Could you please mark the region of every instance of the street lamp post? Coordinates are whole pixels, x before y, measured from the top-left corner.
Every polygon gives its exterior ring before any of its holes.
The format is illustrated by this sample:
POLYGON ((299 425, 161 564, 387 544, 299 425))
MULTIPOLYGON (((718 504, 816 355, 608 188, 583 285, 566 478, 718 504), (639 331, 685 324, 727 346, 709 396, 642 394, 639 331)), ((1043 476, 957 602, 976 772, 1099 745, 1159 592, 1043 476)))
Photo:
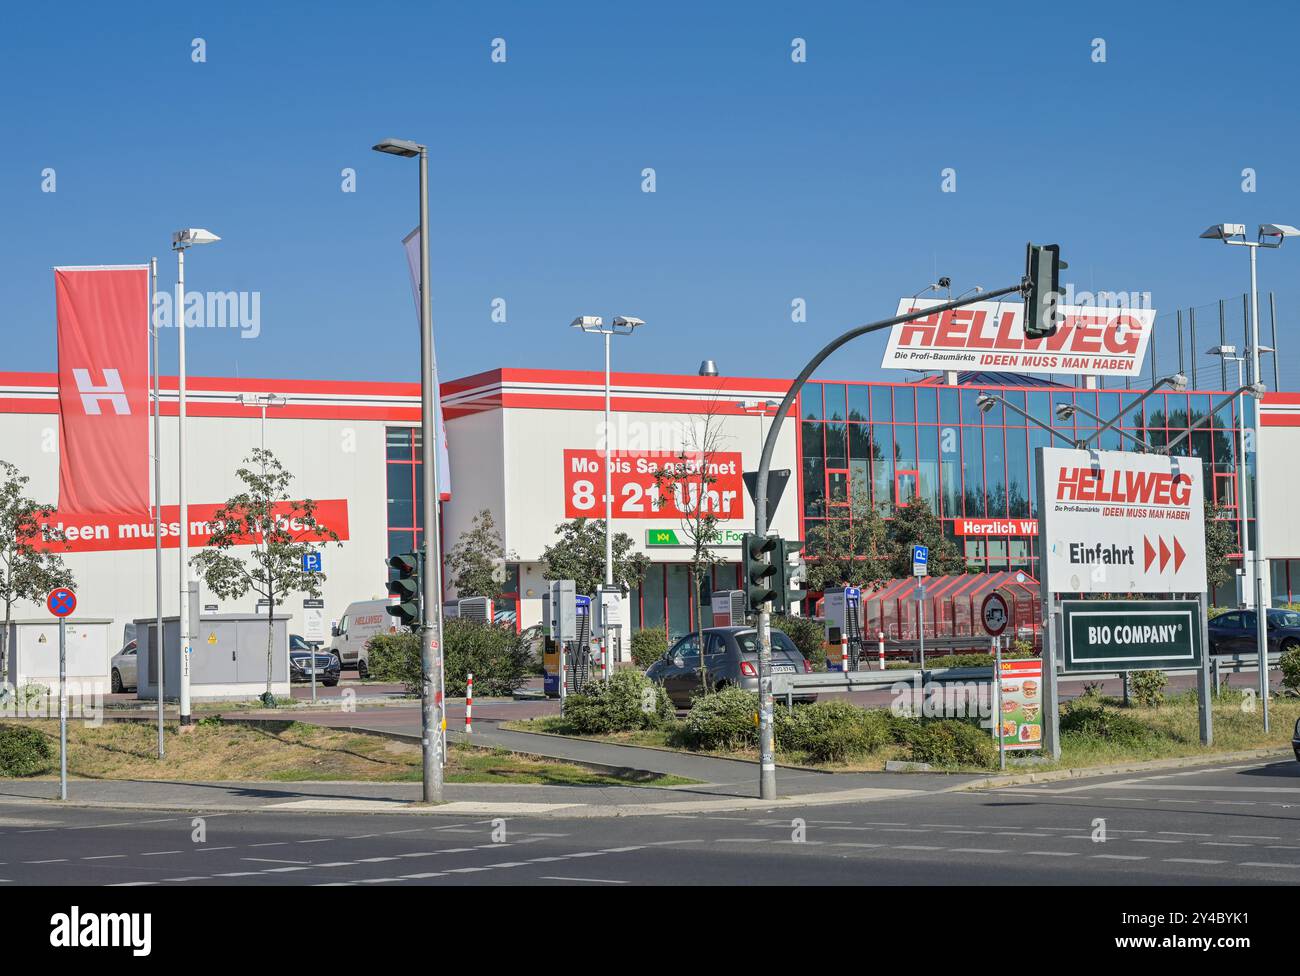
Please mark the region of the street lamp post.
POLYGON ((438 434, 436 422, 434 378, 436 367, 432 331, 429 246, 428 192, 428 151, 426 146, 411 141, 389 138, 372 147, 376 151, 408 158, 419 157, 421 403, 423 511, 423 591, 424 623, 421 640, 422 700, 421 714, 423 782, 422 798, 425 803, 441 802, 443 790, 444 713, 440 543, 439 521, 438 434))
POLYGON ((189 228, 176 231, 172 238, 172 249, 177 253, 178 271, 175 306, 172 315, 178 331, 178 454, 179 588, 178 623, 181 653, 179 704, 179 721, 182 726, 192 725, 191 706, 191 646, 192 638, 188 609, 189 597, 189 542, 186 442, 187 407, 186 330, 184 311, 185 290, 184 281, 184 252, 192 246, 217 242, 221 238, 204 229, 189 228))
MULTIPOLYGON (((600 316, 577 316, 570 325, 585 332, 602 335, 604 340, 604 435, 605 461, 604 465, 605 497, 605 589, 612 589, 614 585, 612 535, 612 461, 613 457, 611 419, 611 359, 610 340, 613 335, 630 335, 645 322, 635 317, 616 316, 607 327, 600 316)), ((604 613, 604 602, 601 607, 604 613)))
MULTIPOLYGON (((1237 424, 1234 454, 1237 475, 1235 487, 1237 502, 1239 535, 1242 552, 1241 574, 1238 590, 1239 605, 1246 606, 1248 590, 1245 577, 1250 571, 1251 559, 1247 528, 1248 512, 1249 508, 1245 482, 1245 424, 1243 395, 1239 393, 1236 398, 1236 408, 1237 424)), ((1244 386, 1243 371, 1246 355, 1238 355, 1234 345, 1219 345, 1208 350, 1208 355, 1216 355, 1225 361, 1236 362, 1238 376, 1237 385, 1239 389, 1244 386)))
POLYGON ((259 394, 241 394, 239 398, 241 403, 245 406, 260 408, 260 448, 264 452, 266 448, 265 441, 267 410, 269 406, 285 406, 288 402, 288 398, 283 395, 271 393, 261 393, 259 394))
MULTIPOLYGON (((1264 732, 1269 732, 1269 673, 1267 627, 1267 604, 1271 602, 1271 584, 1267 577, 1268 565, 1262 554, 1263 539, 1261 459, 1259 438, 1261 399, 1255 405, 1255 440, 1256 468, 1254 480, 1254 498, 1256 545, 1254 549, 1254 576, 1257 650, 1259 674, 1259 694, 1261 699, 1264 732)), ((1248 247, 1250 278, 1251 347, 1249 351, 1252 384, 1258 389, 1263 390, 1259 358, 1261 347, 1259 331, 1257 265, 1258 248, 1279 248, 1287 237, 1300 236, 1300 228, 1282 224, 1260 224, 1256 241, 1246 240, 1246 225, 1225 223, 1211 226, 1201 234, 1201 238, 1221 240, 1224 244, 1248 247)))

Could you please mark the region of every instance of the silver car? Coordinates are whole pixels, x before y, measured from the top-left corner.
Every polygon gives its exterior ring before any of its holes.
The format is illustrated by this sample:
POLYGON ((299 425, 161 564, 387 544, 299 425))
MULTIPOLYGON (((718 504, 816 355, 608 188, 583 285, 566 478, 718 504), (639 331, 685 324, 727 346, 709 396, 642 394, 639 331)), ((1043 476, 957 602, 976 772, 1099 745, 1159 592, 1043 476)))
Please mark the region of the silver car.
MULTIPOLYGON (((716 691, 730 686, 758 692, 758 642, 754 628, 732 626, 704 628, 705 663, 710 688, 716 691)), ((690 633, 678 640, 663 657, 647 668, 646 676, 662 685, 675 707, 688 708, 693 697, 701 691, 699 633, 690 633)), ((812 668, 787 635, 772 628, 772 664, 774 673, 808 673, 812 668)), ((801 702, 816 701, 816 695, 805 695, 794 699, 801 702)))
POLYGON ((116 693, 137 689, 138 678, 137 659, 138 644, 136 640, 131 640, 117 654, 112 657, 110 662, 111 674, 111 692, 116 693))

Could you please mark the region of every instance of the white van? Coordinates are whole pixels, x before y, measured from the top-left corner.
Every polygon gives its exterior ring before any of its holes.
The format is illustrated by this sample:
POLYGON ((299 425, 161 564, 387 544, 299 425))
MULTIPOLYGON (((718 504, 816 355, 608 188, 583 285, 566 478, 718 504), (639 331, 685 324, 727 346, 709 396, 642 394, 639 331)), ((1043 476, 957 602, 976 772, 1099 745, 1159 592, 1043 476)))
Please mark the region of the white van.
POLYGON ((349 604, 343 616, 332 628, 332 639, 330 650, 338 655, 343 668, 356 668, 360 678, 365 679, 368 675, 366 655, 366 643, 370 638, 380 634, 397 633, 401 629, 397 618, 387 613, 387 607, 394 602, 390 599, 380 599, 354 602, 349 604))

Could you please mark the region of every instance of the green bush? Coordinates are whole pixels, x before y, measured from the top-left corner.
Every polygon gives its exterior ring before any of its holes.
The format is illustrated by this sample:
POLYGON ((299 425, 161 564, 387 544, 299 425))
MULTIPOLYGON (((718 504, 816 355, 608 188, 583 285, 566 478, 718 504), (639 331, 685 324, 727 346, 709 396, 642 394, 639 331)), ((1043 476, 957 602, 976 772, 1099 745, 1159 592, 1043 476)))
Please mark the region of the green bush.
MULTIPOLYGON (((993 667, 995 662, 994 656, 986 653, 966 653, 931 657, 927 656, 925 668, 962 668, 993 667)), ((917 666, 915 662, 888 662, 887 669, 897 670, 910 669, 915 670, 917 666)), ((1022 652, 1013 651, 1003 654, 1003 660, 1025 659, 1033 656, 1032 652, 1022 652)))
POLYGON ((866 711, 840 699, 797 706, 792 716, 777 725, 777 744, 782 750, 803 752, 811 762, 841 762, 867 754, 889 743, 891 739, 887 713, 882 710, 866 711))
POLYGON ((1061 737, 1101 740, 1109 743, 1127 746, 1139 746, 1156 737, 1158 733, 1135 718, 1105 707, 1096 700, 1078 698, 1068 703, 1063 710, 1060 721, 1061 737))
POLYGON ((820 664, 824 667, 826 656, 825 622, 819 619, 791 616, 780 616, 774 623, 774 628, 786 634, 807 661, 815 665, 820 664))
MULTIPOLYGON (((707 694, 695 698, 675 737, 680 743, 691 749, 722 750, 752 747, 758 743, 758 695, 729 686, 721 691, 707 694)), ((785 709, 776 709, 776 716, 785 716, 785 709)), ((778 718, 778 737, 781 733, 782 720, 778 718)))
POLYGON ((643 671, 650 667, 654 662, 664 656, 668 648, 668 636, 666 628, 642 628, 633 634, 631 640, 631 653, 634 664, 643 671))
POLYGON ((0 777, 18 777, 38 775, 48 770, 52 764, 52 750, 48 740, 40 731, 32 727, 17 725, 0 725, 0 777))
POLYGON ((1163 670, 1143 670, 1130 672, 1129 679, 1130 697, 1136 704, 1147 707, 1159 707, 1164 701, 1164 690, 1168 681, 1168 675, 1163 670))
POLYGON ((376 680, 403 684, 408 693, 416 694, 420 693, 422 672, 420 664, 420 641, 417 633, 398 633, 394 634, 379 634, 369 639, 366 645, 368 674, 376 680))
POLYGON ((1280 665, 1283 686, 1293 692, 1300 693, 1300 647, 1295 647, 1281 654, 1280 665))
POLYGON ((997 749, 990 732, 973 723, 953 719, 933 720, 921 720, 909 718, 894 718, 891 724, 894 739, 907 747, 912 761, 947 767, 958 766, 992 767, 997 761, 997 749))
MULTIPOLYGON (((444 620, 443 641, 446 695, 459 698, 466 693, 466 674, 474 674, 476 693, 483 696, 509 696, 524 683, 529 671, 529 655, 522 639, 511 625, 500 626, 462 619, 444 620)), ((409 693, 419 693, 421 684, 420 637, 413 633, 376 635, 367 644, 368 666, 371 676, 382 681, 401 682, 409 693)))
POLYGON ((654 684, 640 672, 632 669, 625 669, 612 673, 607 682, 592 681, 582 693, 568 696, 565 703, 564 722, 576 734, 588 735, 656 728, 672 722, 675 712, 663 688, 654 684))

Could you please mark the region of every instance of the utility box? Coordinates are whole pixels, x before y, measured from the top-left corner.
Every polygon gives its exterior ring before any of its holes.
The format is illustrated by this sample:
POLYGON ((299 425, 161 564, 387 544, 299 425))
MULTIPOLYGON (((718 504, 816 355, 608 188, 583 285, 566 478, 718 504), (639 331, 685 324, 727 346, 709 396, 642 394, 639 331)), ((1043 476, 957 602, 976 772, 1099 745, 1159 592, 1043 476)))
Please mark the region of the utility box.
POLYGON ((744 626, 746 622, 746 593, 742 590, 722 590, 711 593, 711 607, 714 627, 737 626, 744 626))
MULTIPOLYGON (((195 700, 232 700, 256 698, 266 691, 268 634, 268 621, 264 613, 199 614, 197 631, 191 636, 190 697, 195 700)), ((138 644, 138 699, 156 699, 158 695, 154 671, 156 658, 156 622, 154 618, 135 620, 138 644)), ((277 613, 271 618, 272 693, 286 698, 291 694, 288 672, 288 631, 290 615, 277 613)), ((172 616, 163 618, 164 698, 179 698, 181 659, 179 618, 172 616)))
POLYGON ((494 603, 492 599, 487 597, 467 597, 443 602, 443 613, 444 619, 464 619, 479 622, 491 623, 494 619, 494 603))
POLYGON ((862 596, 860 588, 851 586, 825 590, 823 599, 824 615, 827 637, 827 665, 829 670, 843 670, 842 641, 847 641, 851 667, 856 670, 863 639, 862 624, 862 596))
MULTIPOLYGON (((11 621, 7 643, 9 658, 9 682, 17 689, 29 684, 57 688, 59 677, 59 621, 52 616, 11 621)), ((113 620, 77 618, 74 614, 66 622, 66 681, 89 686, 96 686, 107 692, 110 681, 110 660, 121 648, 111 640, 113 620)))

